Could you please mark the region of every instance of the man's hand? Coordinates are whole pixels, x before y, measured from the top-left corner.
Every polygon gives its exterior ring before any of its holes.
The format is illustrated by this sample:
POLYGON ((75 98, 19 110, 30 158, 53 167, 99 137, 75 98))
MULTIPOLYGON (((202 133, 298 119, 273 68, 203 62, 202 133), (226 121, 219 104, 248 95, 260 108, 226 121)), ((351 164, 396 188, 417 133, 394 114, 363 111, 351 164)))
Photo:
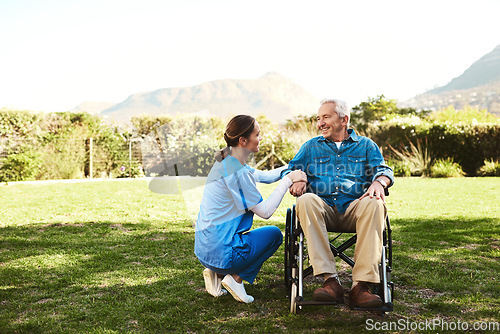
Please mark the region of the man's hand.
MULTIPOLYGON (((370 186, 366 192, 359 198, 360 200, 368 196, 371 198, 375 197, 374 196, 378 199, 382 199, 383 203, 385 203, 385 193, 384 188, 380 182, 376 181, 375 180, 370 186)), ((382 175, 383 180, 384 180, 388 185, 390 181, 387 177, 383 176, 382 175), (385 180, 387 179, 388 181, 385 180)))
POLYGON ((307 187, 307 183, 304 181, 300 181, 292 184, 289 189, 290 194, 296 197, 298 197, 305 193, 307 187))

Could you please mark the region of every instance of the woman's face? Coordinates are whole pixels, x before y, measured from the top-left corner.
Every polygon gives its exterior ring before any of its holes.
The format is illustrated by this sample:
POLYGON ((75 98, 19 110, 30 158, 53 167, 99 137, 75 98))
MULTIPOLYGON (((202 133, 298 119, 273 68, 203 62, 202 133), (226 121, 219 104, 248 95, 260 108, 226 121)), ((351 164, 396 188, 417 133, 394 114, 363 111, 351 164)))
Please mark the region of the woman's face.
POLYGON ((248 138, 244 138, 244 144, 241 146, 247 149, 251 152, 256 153, 259 151, 259 144, 262 139, 261 135, 260 134, 260 127, 257 121, 255 121, 254 125, 254 129, 252 133, 248 138))

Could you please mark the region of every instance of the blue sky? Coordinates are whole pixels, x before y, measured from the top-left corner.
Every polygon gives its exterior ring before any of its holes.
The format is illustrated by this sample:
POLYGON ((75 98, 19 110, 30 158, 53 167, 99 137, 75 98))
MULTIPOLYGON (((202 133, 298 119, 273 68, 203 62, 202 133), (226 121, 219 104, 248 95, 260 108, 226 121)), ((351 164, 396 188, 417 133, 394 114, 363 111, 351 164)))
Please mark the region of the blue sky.
POLYGON ((500 0, 459 1, 439 0, 414 2, 401 0, 319 1, 191 1, 112 1, 0 0, 0 107, 48 111, 66 111, 84 101, 122 102, 130 94, 163 88, 190 86, 217 79, 254 79, 271 71, 280 73, 296 82, 318 97, 332 96, 346 100, 351 106, 379 94, 399 100, 404 100, 433 87, 444 84, 460 74, 474 62, 500 44, 500 0))

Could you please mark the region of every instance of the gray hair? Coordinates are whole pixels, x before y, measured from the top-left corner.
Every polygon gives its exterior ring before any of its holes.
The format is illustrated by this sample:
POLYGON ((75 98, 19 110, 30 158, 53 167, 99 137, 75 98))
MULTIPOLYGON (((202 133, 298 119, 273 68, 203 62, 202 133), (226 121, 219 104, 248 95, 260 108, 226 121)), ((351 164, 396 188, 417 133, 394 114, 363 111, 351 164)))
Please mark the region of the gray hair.
POLYGON ((348 116, 348 122, 347 127, 349 127, 351 110, 348 107, 346 102, 342 100, 331 98, 325 98, 320 101, 320 105, 322 105, 326 103, 334 103, 335 105, 334 111, 336 112, 339 118, 344 118, 342 117, 348 116))

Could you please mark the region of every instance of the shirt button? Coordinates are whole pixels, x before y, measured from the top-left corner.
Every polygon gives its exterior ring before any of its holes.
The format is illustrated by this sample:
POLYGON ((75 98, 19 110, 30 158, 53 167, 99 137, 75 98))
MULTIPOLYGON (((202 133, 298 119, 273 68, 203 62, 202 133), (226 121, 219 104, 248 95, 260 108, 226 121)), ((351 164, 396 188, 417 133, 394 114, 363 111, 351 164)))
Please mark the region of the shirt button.
POLYGON ((337 167, 337 171, 338 170, 341 168, 337 167))
POLYGON ((340 176, 337 175, 336 177, 338 178, 340 176))
POLYGON ((335 201, 338 199, 334 198, 335 201))
POLYGON ((340 157, 340 155, 337 156, 340 157))

